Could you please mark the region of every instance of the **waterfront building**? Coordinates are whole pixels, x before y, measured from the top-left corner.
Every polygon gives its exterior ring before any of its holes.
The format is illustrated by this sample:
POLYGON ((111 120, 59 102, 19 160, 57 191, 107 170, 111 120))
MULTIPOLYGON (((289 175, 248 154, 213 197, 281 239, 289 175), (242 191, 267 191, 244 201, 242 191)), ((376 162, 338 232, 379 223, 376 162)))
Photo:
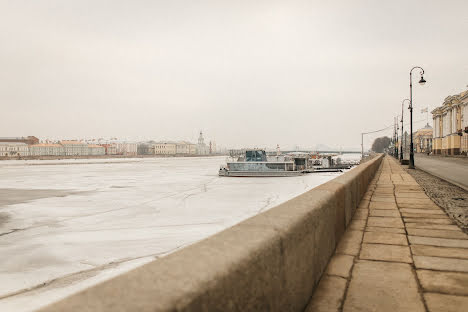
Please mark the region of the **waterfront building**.
POLYGON ((64 140, 59 143, 63 146, 64 150, 65 156, 84 156, 89 155, 89 151, 88 144, 85 143, 80 141, 72 140, 64 140))
POLYGON ((31 145, 29 146, 29 150, 30 156, 64 156, 65 154, 65 150, 63 145, 54 143, 39 143, 41 144, 37 144, 31 145))
POLYGON ((158 142, 154 143, 154 146, 155 154, 160 155, 175 155, 177 150, 176 148, 177 144, 178 143, 171 141, 160 141, 162 142, 158 142))
POLYGON ((433 138, 433 147, 432 149, 434 154, 449 155, 457 155, 462 154, 467 155, 468 151, 468 89, 459 94, 447 97, 443 102, 442 106, 438 107, 431 112, 433 116, 433 127, 434 131, 433 138))
POLYGON ((140 155, 154 155, 155 153, 155 151, 154 144, 150 143, 139 143, 137 147, 137 154, 140 155))
POLYGON ((105 155, 106 149, 102 146, 93 144, 89 144, 88 146, 89 152, 88 150, 88 155, 94 155, 92 156, 101 155, 105 155))
POLYGON ((176 154, 191 155, 195 155, 196 153, 196 145, 190 142, 186 141, 181 141, 176 143, 176 154))
POLYGON ((414 136, 415 152, 420 153, 427 153, 432 151, 432 147, 433 131, 432 127, 428 124, 426 124, 426 126, 416 131, 413 136, 414 136))
POLYGON ((26 143, 18 142, 0 142, 0 156, 12 157, 21 156, 29 156, 29 148, 27 144, 26 143))
POLYGON ((100 144, 100 146, 104 147, 106 156, 107 155, 116 155, 117 153, 117 147, 113 144, 100 144))
POLYGON ((131 156, 137 155, 138 148, 138 144, 137 143, 123 142, 114 142, 116 143, 112 143, 116 146, 116 154, 120 155, 124 155, 131 156))

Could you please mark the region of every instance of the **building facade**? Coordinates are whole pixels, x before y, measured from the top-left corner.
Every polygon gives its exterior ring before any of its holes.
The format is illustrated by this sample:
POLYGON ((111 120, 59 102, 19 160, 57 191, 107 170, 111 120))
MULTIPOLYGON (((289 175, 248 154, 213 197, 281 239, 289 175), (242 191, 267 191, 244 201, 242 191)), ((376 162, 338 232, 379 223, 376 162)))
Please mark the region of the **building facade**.
POLYGON ((468 151, 468 90, 467 90, 459 94, 447 97, 443 102, 442 106, 438 107, 431 112, 433 116, 433 146, 432 150, 434 154, 447 155, 467 155, 468 151))
POLYGON ((425 127, 418 130, 414 134, 414 142, 415 152, 418 153, 430 153, 432 150, 433 130, 432 128, 428 123, 425 127))
POLYGON ((121 142, 115 142, 117 143, 113 143, 116 147, 116 154, 120 155, 124 155, 131 156, 137 155, 138 149, 138 145, 137 143, 121 142))
POLYGON ((23 156, 29 156, 29 147, 26 143, 16 142, 0 142, 0 156, 10 157, 23 156))
POLYGON ((41 144, 30 145, 29 148, 30 152, 30 156, 63 156, 65 155, 65 151, 64 147, 60 144, 50 143, 39 143, 41 144))
POLYGON ((97 156, 101 155, 105 155, 106 154, 106 150, 105 147, 98 145, 93 144, 89 144, 88 147, 89 151, 88 152, 89 155, 97 156))
POLYGON ((156 156, 157 155, 175 155, 177 150, 176 145, 177 147, 177 143, 176 142, 168 141, 160 141, 162 142, 158 142, 154 143, 154 148, 156 156))
POLYGON ((85 143, 80 141, 70 140, 63 140, 65 141, 60 141, 60 144, 63 146, 65 155, 68 156, 84 156, 89 155, 89 151, 88 144, 85 143))
POLYGON ((117 147, 113 144, 100 144, 100 146, 104 147, 106 156, 107 155, 116 155, 117 153, 117 147))
POLYGON ((196 144, 186 141, 181 141, 176 143, 176 154, 187 155, 195 155, 196 153, 196 144))

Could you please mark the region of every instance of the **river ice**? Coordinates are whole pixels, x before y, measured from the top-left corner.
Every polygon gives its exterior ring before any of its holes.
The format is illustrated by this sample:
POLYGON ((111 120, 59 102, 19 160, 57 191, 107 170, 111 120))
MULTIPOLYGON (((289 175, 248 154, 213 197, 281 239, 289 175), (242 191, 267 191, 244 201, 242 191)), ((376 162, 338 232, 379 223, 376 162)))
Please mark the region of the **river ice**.
POLYGON ((217 172, 220 164, 225 162, 225 157, 200 157, 196 158, 173 158, 85 160, 25 161, 0 161, 0 311, 30 311, 91 285, 198 241, 302 193, 339 175, 335 173, 312 174, 295 177, 267 178, 248 178, 218 177, 217 172))

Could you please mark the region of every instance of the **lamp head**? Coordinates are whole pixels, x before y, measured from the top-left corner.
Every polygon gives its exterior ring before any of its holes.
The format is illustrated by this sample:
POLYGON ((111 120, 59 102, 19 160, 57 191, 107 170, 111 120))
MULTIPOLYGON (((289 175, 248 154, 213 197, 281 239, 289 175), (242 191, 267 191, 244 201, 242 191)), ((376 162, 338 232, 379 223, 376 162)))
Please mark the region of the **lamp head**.
POLYGON ((419 82, 420 85, 424 85, 426 82, 426 81, 422 75, 421 74, 421 78, 419 82))

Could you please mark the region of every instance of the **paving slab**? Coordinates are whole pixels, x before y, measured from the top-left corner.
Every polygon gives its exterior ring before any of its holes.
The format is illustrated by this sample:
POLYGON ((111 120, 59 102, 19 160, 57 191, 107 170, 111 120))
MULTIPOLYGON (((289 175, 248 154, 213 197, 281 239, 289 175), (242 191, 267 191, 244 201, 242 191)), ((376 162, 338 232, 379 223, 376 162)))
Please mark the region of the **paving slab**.
POLYGON ((369 209, 384 209, 382 210, 389 209, 393 209, 397 210, 398 208, 398 207, 395 203, 381 202, 371 202, 369 205, 369 209))
POLYGON ((415 204, 419 205, 424 204, 430 205, 434 203, 427 197, 426 199, 416 198, 397 198, 397 202, 398 204, 401 203, 415 204))
POLYGON ((308 312, 328 312, 339 311, 340 306, 341 306, 345 291, 347 282, 346 279, 339 277, 326 275, 322 278, 317 287, 310 302, 305 311, 308 312))
POLYGON ((411 248, 413 255, 424 256, 444 257, 464 259, 468 259, 468 248, 441 247, 436 246, 420 245, 411 245, 411 248))
POLYGON ((373 244, 363 243, 361 251, 359 257, 360 259, 373 260, 387 261, 398 262, 411 263, 413 262, 411 256, 409 247, 405 246, 394 245, 380 244, 373 244))
POLYGON ((464 312, 467 310, 468 302, 468 297, 433 293, 425 293, 424 296, 429 312, 464 312))
POLYGON ((468 273, 452 272, 447 272, 427 270, 417 270, 417 276, 419 280, 424 291, 430 292, 447 293, 445 294, 468 296, 468 273))
POLYGON ((404 226, 401 218, 381 217, 369 217, 367 223, 368 226, 376 226, 391 227, 404 228, 404 226))
POLYGON ((392 233, 406 234, 405 230, 401 228, 393 228, 383 227, 367 226, 365 229, 365 231, 373 232, 377 232, 392 233))
POLYGON ((374 195, 373 194, 371 201, 371 203, 387 203, 396 204, 395 199, 393 195, 386 197, 382 196, 378 197, 374 195))
POLYGON ((365 232, 364 235, 363 239, 363 243, 385 244, 402 245, 406 246, 408 245, 407 238, 405 234, 390 233, 382 232, 365 232))
POLYGON ((360 260, 355 265, 353 271, 353 277, 351 280, 343 308, 343 312, 366 311, 392 312, 405 311, 415 311, 413 312, 425 311, 421 297, 418 291, 418 286, 414 275, 409 264, 372 261, 364 261, 360 260))
POLYGON ((385 210, 377 209, 370 210, 369 215, 370 216, 389 217, 395 217, 399 218, 401 217, 399 212, 397 209, 385 210))
POLYGON ((396 191, 395 193, 395 197, 398 199, 399 198, 415 198, 426 199, 429 197, 423 192, 400 192, 396 191))
POLYGON ((406 213, 414 213, 421 214, 419 213, 430 214, 441 215, 445 215, 445 212, 440 209, 423 209, 405 208, 400 208, 400 211, 406 213))
POLYGON ((419 184, 417 185, 395 185, 394 189, 395 189, 396 192, 425 192, 419 184))
POLYGON ((336 252, 336 253, 341 254, 346 254, 355 256, 359 253, 360 247, 362 241, 363 231, 349 230, 347 230, 341 239, 337 247, 336 252))
POLYGON ((415 267, 418 269, 426 269, 443 271, 464 272, 468 272, 468 260, 464 259, 445 258, 439 257, 418 256, 414 255, 413 258, 415 267))
POLYGON ((414 236, 410 236, 412 235, 408 236, 408 237, 410 244, 415 245, 428 245, 444 247, 445 247, 468 248, 468 241, 466 240, 451 239, 439 238, 428 237, 414 236))
POLYGON ((348 278, 354 261, 354 257, 352 256, 340 254, 335 254, 331 259, 328 265, 326 270, 327 274, 339 276, 344 278, 348 278))
POLYGON ((398 203, 398 207, 402 208, 423 209, 439 209, 441 208, 434 203, 432 201, 430 204, 424 203, 426 204, 421 203, 417 204, 418 203, 398 203))
POLYGON ((445 238, 454 239, 468 239, 468 235, 463 232, 460 230, 447 230, 427 229, 407 228, 407 231, 408 235, 420 236, 431 237, 445 238))
POLYGON ((451 220, 449 219, 440 219, 428 218, 411 218, 405 217, 407 218, 403 218, 404 222, 407 223, 416 223, 435 224, 444 224, 448 225, 453 224, 455 223, 451 220))
POLYGON ((450 220, 446 215, 438 214, 424 213, 422 210, 421 213, 413 213, 401 212, 402 217, 411 218, 420 218, 433 219, 437 219, 450 220))
POLYGON ((405 227, 408 229, 412 228, 425 229, 447 230, 449 230, 456 231, 461 229, 456 225, 433 224, 428 223, 405 223, 405 227))

